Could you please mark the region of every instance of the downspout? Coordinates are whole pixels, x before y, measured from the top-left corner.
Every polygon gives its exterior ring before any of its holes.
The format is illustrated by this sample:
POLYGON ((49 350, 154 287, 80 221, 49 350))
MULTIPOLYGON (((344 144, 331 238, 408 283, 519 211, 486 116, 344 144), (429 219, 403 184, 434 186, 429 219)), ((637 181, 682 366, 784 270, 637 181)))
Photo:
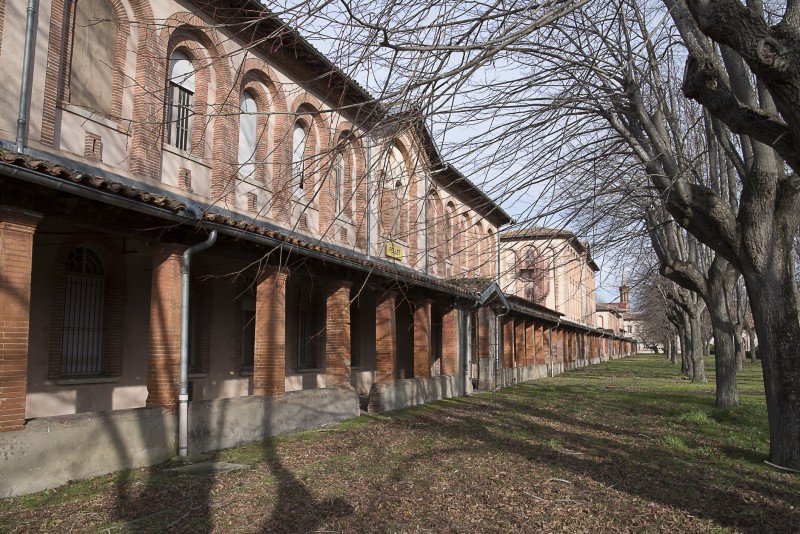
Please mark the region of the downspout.
POLYGON ((550 376, 553 377, 555 376, 553 364, 553 343, 552 332, 554 328, 558 328, 560 326, 561 318, 559 318, 555 326, 551 326, 549 330, 549 349, 550 371, 550 376))
POLYGON ((424 221, 424 264, 425 274, 429 274, 429 216, 428 212, 429 198, 429 190, 428 173, 424 171, 424 195, 423 199, 424 221))
POLYGON ((33 44, 35 27, 36 9, 35 4, 37 0, 28 0, 22 74, 20 98, 19 113, 17 124, 16 147, 17 153, 22 153, 25 147, 25 132, 29 114, 30 100, 29 96, 32 82, 31 75, 31 70, 33 58, 33 44))
POLYGON ((500 351, 501 322, 501 318, 506 316, 510 313, 507 311, 501 314, 499 313, 495 315, 495 360, 494 364, 495 370, 495 374, 494 389, 496 390, 498 386, 500 365, 499 357, 500 351))
POLYGON ((372 207, 371 188, 372 166, 372 146, 370 134, 365 134, 366 144, 367 167, 366 178, 366 252, 365 250, 367 258, 371 257, 371 231, 372 207))
MULTIPOLYGON (((217 230, 211 230, 206 241, 194 245, 185 250, 181 269, 181 312, 180 351, 179 410, 179 458, 186 458, 188 454, 188 371, 189 353, 190 289, 191 259, 192 255, 210 248, 215 243, 217 236, 217 230)), ((199 220, 203 214, 197 206, 189 205, 185 211, 199 220)))

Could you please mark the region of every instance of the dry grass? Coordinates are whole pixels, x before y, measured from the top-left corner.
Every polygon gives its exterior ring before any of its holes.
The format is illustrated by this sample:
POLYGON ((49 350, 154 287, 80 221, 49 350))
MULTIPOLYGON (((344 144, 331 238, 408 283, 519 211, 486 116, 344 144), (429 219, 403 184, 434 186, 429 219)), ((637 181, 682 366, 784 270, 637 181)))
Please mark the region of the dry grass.
POLYGON ((0 501, 0 531, 35 532, 483 532, 800 532, 800 477, 771 470, 762 463, 768 452, 765 408, 758 365, 748 364, 740 379, 742 406, 734 411, 713 410, 713 384, 689 384, 660 356, 642 355, 487 394, 447 401, 377 417, 362 418, 320 431, 298 433, 217 453, 217 460, 249 464, 251 469, 205 477, 166 472, 167 465, 107 476, 30 496, 0 501))

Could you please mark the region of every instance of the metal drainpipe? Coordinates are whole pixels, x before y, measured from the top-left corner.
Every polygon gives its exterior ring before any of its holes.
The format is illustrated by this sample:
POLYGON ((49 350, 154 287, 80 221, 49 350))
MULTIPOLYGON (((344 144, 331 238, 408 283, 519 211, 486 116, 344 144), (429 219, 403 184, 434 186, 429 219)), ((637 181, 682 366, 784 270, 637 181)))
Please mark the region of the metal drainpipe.
POLYGON ((561 318, 559 318, 557 323, 555 326, 551 326, 549 330, 549 349, 550 371, 550 376, 553 377, 555 376, 553 364, 553 351, 552 336, 552 332, 554 328, 558 328, 560 326, 561 318))
POLYGON ((32 81, 31 78, 31 66, 33 59, 33 45, 35 26, 36 8, 35 6, 36 0, 28 0, 23 62, 20 99, 16 141, 16 151, 21 154, 25 147, 25 132, 28 119, 30 100, 29 95, 32 81))
POLYGON ((424 176, 424 181, 423 185, 424 189, 423 205, 424 215, 424 264, 425 274, 429 274, 429 216, 428 212, 429 198, 428 172, 423 172, 424 176))
POLYGON ((499 376, 500 364, 499 358, 500 350, 501 319, 509 314, 507 310, 506 313, 498 314, 495 317, 495 348, 495 374, 494 389, 497 390, 499 376))
POLYGON ((371 214, 372 210, 371 201, 372 203, 371 194, 372 158, 372 146, 370 134, 365 134, 366 146, 367 165, 366 176, 366 242, 366 255, 369 259, 371 255, 371 214))
MULTIPOLYGON (((181 270, 181 314, 180 355, 179 410, 179 458, 186 458, 188 454, 188 372, 189 350, 189 322, 191 257, 194 253, 201 252, 209 248, 215 243, 217 236, 217 230, 212 230, 206 240, 190 247, 184 252, 181 270)), ((199 219, 202 213, 197 206, 187 206, 187 212, 199 219)))

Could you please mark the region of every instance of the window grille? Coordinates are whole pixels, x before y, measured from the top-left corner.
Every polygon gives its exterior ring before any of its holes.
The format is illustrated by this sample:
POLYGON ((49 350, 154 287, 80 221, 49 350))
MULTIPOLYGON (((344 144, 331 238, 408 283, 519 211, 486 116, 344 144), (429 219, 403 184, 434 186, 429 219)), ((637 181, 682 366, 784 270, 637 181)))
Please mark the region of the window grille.
POLYGON ((343 182, 344 164, 342 156, 337 156, 335 164, 335 213, 338 214, 342 212, 343 182))
POLYGON ((100 374, 102 370, 104 299, 105 279, 102 262, 95 252, 85 247, 78 247, 71 252, 67 262, 65 280, 64 311, 61 358, 61 372, 65 375, 85 375, 100 374))
POLYGON ((187 151, 190 149, 191 129, 190 117, 192 112, 192 107, 193 93, 181 86, 175 83, 170 83, 169 115, 168 120, 169 125, 167 142, 179 149, 187 151))
POLYGON ((189 151, 191 143, 191 116, 193 109, 193 100, 195 89, 195 71, 190 59, 180 51, 175 51, 172 55, 170 62, 170 79, 168 99, 168 116, 167 143, 172 145, 181 150, 189 151))

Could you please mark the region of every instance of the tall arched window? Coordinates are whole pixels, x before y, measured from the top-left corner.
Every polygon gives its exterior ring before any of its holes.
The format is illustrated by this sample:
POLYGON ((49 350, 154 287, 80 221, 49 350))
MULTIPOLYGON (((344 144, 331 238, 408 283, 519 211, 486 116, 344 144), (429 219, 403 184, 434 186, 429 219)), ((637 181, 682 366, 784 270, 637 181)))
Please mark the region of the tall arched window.
POLYGON ((111 114, 117 27, 115 10, 108 0, 80 0, 75 6, 72 47, 69 76, 70 91, 69 96, 70 103, 95 110, 105 114, 111 114))
POLYGON ((523 289, 525 298, 539 304, 543 304, 549 292, 549 263, 545 255, 532 246, 526 249, 525 255, 521 261, 520 270, 520 277, 523 281, 523 289))
POLYGON ((403 213, 403 209, 407 185, 407 181, 403 155, 397 147, 392 147, 387 156, 383 172, 384 176, 381 199, 381 209, 383 232, 390 237, 403 240, 407 238, 403 213))
POLYGON ((298 121, 294 125, 293 133, 292 168, 292 186, 295 194, 302 196, 305 186, 305 165, 307 138, 307 133, 302 123, 298 121))
POLYGON ((61 374, 66 375, 92 375, 102 373, 103 337, 103 325, 105 298, 105 273, 101 259, 92 249, 82 246, 74 249, 68 256, 66 269, 64 303, 63 328, 61 347, 61 374))
POLYGON ((345 164, 343 156, 337 153, 334 164, 334 208, 336 215, 341 214, 344 208, 344 192, 345 170, 345 164))
POLYGON ((168 110, 168 120, 167 143, 179 149, 189 151, 191 147, 192 122, 191 117, 193 110, 193 103, 195 91, 195 71, 190 59, 183 53, 179 51, 174 51, 170 60, 170 76, 168 110))
POLYGON ((238 159, 239 173, 242 178, 247 179, 253 177, 255 170, 256 151, 258 142, 258 111, 256 102, 249 92, 244 91, 241 96, 240 101, 239 132, 238 159))

